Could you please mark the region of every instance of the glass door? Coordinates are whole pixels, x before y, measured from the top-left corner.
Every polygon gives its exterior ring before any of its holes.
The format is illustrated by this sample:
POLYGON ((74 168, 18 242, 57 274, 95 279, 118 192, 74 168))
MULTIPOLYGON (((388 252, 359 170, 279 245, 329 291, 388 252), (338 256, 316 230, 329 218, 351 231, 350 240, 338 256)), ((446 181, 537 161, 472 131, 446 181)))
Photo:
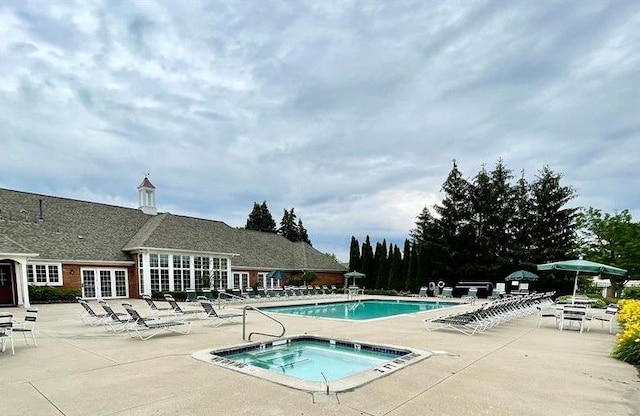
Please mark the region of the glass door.
POLYGON ((96 298, 96 275, 94 270, 82 270, 82 294, 83 298, 96 298))

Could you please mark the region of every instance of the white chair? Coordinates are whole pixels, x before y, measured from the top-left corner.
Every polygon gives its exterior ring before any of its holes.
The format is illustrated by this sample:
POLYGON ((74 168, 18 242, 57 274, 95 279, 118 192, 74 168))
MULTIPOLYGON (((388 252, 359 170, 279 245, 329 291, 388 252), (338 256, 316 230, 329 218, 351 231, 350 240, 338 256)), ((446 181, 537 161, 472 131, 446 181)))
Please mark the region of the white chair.
POLYGON ((32 341, 37 348, 37 342, 35 338, 35 327, 38 314, 38 309, 34 307, 32 308, 28 308, 26 311, 25 317, 23 322, 13 321, 12 332, 17 333, 22 333, 24 337, 26 345, 29 345, 29 341, 26 334, 30 334, 32 341))
POLYGON ((561 332, 564 328, 565 320, 570 325, 574 322, 578 323, 580 329, 580 333, 582 333, 584 328, 585 323, 587 318, 586 313, 586 305, 565 305, 562 311, 560 319, 560 326, 559 328, 561 332))
POLYGON ((563 308, 563 305, 552 304, 552 305, 546 307, 538 306, 537 307, 539 320, 538 318, 537 328, 541 326, 543 319, 548 318, 554 318, 556 329, 559 325, 559 320, 560 320, 563 308))
POLYGON ((607 322, 609 323, 609 333, 611 334, 613 331, 613 322, 616 315, 618 311, 618 306, 613 304, 607 306, 606 310, 603 313, 591 316, 587 330, 590 331, 591 322, 597 320, 601 322, 601 327, 604 328, 604 323, 607 322))
POLYGON ((6 342, 9 341, 11 342, 12 355, 13 353, 15 356, 15 352, 12 335, 12 330, 13 324, 12 315, 8 314, 0 315, 0 342, 2 346, 2 352, 4 352, 6 347, 6 342))
POLYGON ((463 296, 462 295, 462 300, 467 303, 474 304, 477 297, 478 288, 477 287, 473 287, 468 289, 468 291, 467 295, 463 296))

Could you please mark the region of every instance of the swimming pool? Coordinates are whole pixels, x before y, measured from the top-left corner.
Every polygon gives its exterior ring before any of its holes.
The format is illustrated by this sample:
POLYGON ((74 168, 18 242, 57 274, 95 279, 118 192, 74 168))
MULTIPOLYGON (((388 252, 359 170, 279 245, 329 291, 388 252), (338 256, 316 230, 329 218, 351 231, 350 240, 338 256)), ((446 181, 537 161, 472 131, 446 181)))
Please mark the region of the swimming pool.
POLYGON ((282 306, 276 306, 260 307, 261 311, 327 318, 350 320, 367 320, 381 318, 398 315, 421 312, 458 305, 460 303, 448 302, 418 301, 388 300, 364 300, 362 301, 352 301, 282 306))
POLYGON ((354 388, 401 369, 408 365, 429 357, 430 353, 408 348, 333 339, 309 335, 299 335, 268 342, 246 344, 212 351, 206 350, 193 354, 194 358, 300 390, 310 391, 337 392, 354 388))

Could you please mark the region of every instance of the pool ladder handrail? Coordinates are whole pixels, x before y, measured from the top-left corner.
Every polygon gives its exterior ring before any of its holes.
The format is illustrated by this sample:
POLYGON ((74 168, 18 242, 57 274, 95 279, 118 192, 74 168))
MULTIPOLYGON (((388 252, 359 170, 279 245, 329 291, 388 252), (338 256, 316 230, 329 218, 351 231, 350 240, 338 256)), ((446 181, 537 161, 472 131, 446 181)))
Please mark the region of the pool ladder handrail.
POLYGON ((247 305, 243 307, 243 328, 242 335, 244 341, 251 341, 251 336, 255 334, 273 337, 275 338, 279 338, 285 335, 286 329, 283 323, 270 315, 264 312, 252 305, 247 305), (246 314, 248 309, 251 309, 278 323, 282 327, 282 331, 280 335, 271 334, 267 333, 259 332, 251 332, 247 339, 246 334, 246 314))
POLYGON ((246 303, 247 299, 243 297, 239 296, 226 292, 219 292, 218 295, 217 299, 218 303, 218 308, 223 309, 224 307, 228 302, 229 301, 221 301, 221 295, 224 295, 225 298, 237 299, 242 303, 246 303))

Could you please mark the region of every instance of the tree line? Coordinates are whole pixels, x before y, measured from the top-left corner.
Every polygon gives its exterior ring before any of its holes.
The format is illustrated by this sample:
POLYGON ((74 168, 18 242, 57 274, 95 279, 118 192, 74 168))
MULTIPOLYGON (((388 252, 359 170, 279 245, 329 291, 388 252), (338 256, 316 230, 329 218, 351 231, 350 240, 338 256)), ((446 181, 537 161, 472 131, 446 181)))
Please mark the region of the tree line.
POLYGON ((284 213, 278 228, 276 228, 276 223, 268 208, 266 201, 263 201, 261 205, 255 202, 246 222, 245 229, 279 234, 293 242, 302 241, 312 246, 306 229, 303 224, 302 220, 297 217, 293 207, 290 210, 284 209, 284 213))
MULTIPOLYGON (((365 283, 367 288, 404 290, 414 292, 429 282, 444 281, 448 286, 460 281, 502 281, 509 273, 521 269, 534 271, 539 263, 576 258, 582 254, 586 258, 628 269, 631 275, 640 272, 640 226, 632 221, 628 211, 613 215, 604 215, 597 209, 582 210, 566 206, 577 195, 573 187, 561 184, 562 175, 544 166, 530 182, 522 171, 515 182, 513 173, 500 159, 490 172, 484 167, 470 179, 464 177, 455 162, 442 186, 443 198, 440 204, 423 208, 402 248, 384 241, 375 243, 375 250, 368 235, 361 246, 355 237, 351 237, 349 268, 366 274, 365 283)), ((613 279, 614 286, 625 282, 613 279)))

